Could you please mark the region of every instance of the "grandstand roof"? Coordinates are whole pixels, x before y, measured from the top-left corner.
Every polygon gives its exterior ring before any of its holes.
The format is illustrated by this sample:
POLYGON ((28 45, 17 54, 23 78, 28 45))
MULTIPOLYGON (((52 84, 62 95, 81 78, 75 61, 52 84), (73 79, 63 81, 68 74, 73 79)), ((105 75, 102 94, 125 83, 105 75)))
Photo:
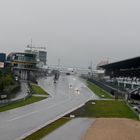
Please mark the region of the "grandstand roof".
POLYGON ((137 57, 128 59, 116 62, 107 64, 106 65, 102 65, 99 67, 106 69, 127 69, 125 70, 130 69, 140 69, 140 56, 137 57))

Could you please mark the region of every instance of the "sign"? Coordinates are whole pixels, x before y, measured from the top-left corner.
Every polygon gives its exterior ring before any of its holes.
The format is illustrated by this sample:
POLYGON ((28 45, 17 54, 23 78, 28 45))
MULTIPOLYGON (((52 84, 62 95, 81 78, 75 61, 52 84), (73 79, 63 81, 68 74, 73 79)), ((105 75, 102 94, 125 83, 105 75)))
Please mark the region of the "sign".
POLYGON ((0 68, 4 68, 4 62, 0 62, 0 68))
POLYGON ((0 96, 2 100, 3 99, 7 98, 7 95, 2 95, 0 96))

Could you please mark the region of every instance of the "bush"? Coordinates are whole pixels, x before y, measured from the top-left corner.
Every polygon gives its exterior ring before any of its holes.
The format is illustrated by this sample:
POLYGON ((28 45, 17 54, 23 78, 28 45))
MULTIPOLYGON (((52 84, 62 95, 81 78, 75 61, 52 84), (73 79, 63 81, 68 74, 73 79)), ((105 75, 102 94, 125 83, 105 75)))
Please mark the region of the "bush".
POLYGON ((0 69, 0 91, 2 91, 8 87, 14 84, 14 80, 12 76, 12 73, 8 71, 1 71, 0 69))

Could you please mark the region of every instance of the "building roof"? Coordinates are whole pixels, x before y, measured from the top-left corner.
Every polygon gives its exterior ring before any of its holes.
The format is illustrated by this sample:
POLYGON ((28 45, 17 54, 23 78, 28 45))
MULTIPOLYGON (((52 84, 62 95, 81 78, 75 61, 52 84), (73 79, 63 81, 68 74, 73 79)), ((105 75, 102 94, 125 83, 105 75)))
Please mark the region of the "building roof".
POLYGON ((140 68, 140 56, 139 56, 137 57, 136 57, 128 59, 115 62, 114 63, 110 63, 105 65, 101 65, 100 67, 106 69, 135 69, 140 68))

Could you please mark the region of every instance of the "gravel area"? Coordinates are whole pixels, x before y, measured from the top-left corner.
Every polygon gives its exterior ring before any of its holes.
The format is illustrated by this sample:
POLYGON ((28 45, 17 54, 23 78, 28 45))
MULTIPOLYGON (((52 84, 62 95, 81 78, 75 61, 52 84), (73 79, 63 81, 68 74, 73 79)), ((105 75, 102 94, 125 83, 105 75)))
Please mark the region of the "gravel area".
POLYGON ((96 120, 88 130, 83 140, 140 140, 140 122, 138 121, 131 120, 127 119, 113 118, 98 118, 100 119, 96 119, 96 120))

